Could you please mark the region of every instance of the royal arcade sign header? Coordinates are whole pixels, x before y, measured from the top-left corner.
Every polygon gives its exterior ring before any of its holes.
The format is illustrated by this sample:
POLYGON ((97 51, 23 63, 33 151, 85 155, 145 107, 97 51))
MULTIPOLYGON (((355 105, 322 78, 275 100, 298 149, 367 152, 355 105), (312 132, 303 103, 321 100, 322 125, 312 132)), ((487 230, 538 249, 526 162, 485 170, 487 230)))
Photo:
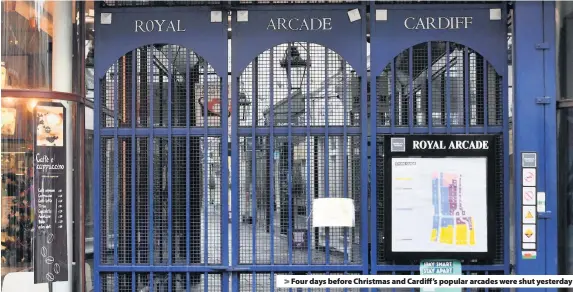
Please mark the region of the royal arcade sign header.
MULTIPOLYGON (((473 24, 473 17, 467 16, 454 16, 450 17, 407 17, 404 21, 404 27, 409 30, 445 30, 466 29, 473 24)), ((277 17, 270 19, 265 30, 280 31, 330 31, 333 27, 331 17, 292 18, 277 17)), ((154 32, 185 32, 186 28, 181 25, 181 20, 149 19, 151 20, 134 20, 134 32, 141 32, 145 33, 154 32)))

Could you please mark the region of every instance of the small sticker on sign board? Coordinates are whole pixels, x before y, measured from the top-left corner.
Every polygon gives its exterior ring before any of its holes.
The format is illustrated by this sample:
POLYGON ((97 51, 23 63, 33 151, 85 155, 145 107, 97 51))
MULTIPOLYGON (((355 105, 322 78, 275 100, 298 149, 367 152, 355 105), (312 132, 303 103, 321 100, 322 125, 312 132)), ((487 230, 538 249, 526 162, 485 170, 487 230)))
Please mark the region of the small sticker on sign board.
POLYGON ((528 187, 536 186, 536 169, 534 168, 523 168, 522 171, 522 186, 530 186, 528 187))
POLYGON ((525 224, 535 224, 537 215, 536 208, 535 206, 523 206, 522 209, 522 223, 525 224))
POLYGON ((525 243, 536 243, 536 225, 534 224, 523 224, 522 227, 522 242, 525 243))
POLYGON ((537 195, 537 211, 540 212, 546 212, 546 196, 545 192, 538 192, 537 195))
POLYGON ((536 251, 522 251, 522 259, 536 259, 537 253, 536 251))
POLYGON ((537 204, 536 199, 536 188, 534 187, 523 187, 522 190, 522 204, 525 205, 533 206, 537 204))

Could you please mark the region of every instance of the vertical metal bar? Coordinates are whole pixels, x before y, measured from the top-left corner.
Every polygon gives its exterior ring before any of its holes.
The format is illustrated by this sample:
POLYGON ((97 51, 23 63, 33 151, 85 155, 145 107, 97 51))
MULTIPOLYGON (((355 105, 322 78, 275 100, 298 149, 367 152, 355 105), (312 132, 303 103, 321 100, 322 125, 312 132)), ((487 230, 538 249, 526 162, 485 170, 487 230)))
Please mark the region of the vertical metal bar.
MULTIPOLYGON (((94 72, 94 98, 94 149, 93 174, 92 178, 94 183, 93 197, 94 227, 94 239, 93 243, 94 253, 93 278, 94 291, 101 291, 100 265, 101 265, 101 227, 102 229, 101 218, 102 213, 101 208, 101 152, 101 136, 100 132, 101 124, 101 103, 100 88, 102 79, 100 79, 99 62, 96 62, 94 72)), ((95 5, 96 12, 99 10, 99 5, 95 5)), ((99 20, 99 13, 95 13, 96 17, 95 18, 99 20)), ((96 27, 98 22, 96 21, 96 27)))
MULTIPOLYGON (((116 271, 114 274, 114 292, 119 292, 119 286, 120 286, 118 274, 116 271)), ((50 285, 48 286, 52 286, 53 283, 49 283, 50 285)))
MULTIPOLYGON (((168 291, 173 291, 172 286, 172 272, 168 272, 168 291)), ((171 246, 168 248, 171 249, 171 246)), ((171 122, 171 121, 172 120, 168 121, 171 122)))
POLYGON ((390 120, 391 134, 394 134, 395 132, 396 123, 395 118, 395 101, 396 97, 395 92, 395 80, 396 76, 395 65, 395 58, 393 58, 391 64, 390 72, 391 80, 391 88, 390 109, 390 120))
MULTIPOLYGON (((348 149, 347 151, 348 146, 347 123, 348 110, 347 106, 348 100, 347 75, 346 61, 344 59, 340 58, 342 65, 342 72, 343 94, 342 98, 343 104, 343 137, 342 141, 343 153, 342 157, 343 179, 343 197, 348 198, 348 149)), ((344 264, 347 265, 348 263, 348 228, 344 227, 343 235, 344 255, 344 264)))
MULTIPOLYGON (((324 151, 324 197, 330 197, 329 190, 329 125, 329 103, 328 105, 329 97, 329 63, 328 48, 324 46, 325 60, 325 98, 324 102, 325 108, 325 116, 324 120, 325 124, 324 151)), ((330 228, 326 227, 325 230, 325 263, 330 265, 330 228)))
MULTIPOLYGON (((138 56, 138 50, 136 49, 132 51, 132 71, 131 75, 132 79, 131 113, 131 127, 132 133, 131 137, 132 141, 131 148, 131 215, 131 247, 132 265, 136 265, 136 214, 136 175, 136 151, 137 142, 135 133, 136 127, 136 106, 138 88, 137 87, 138 68, 137 64, 138 56)), ((134 274, 131 279, 135 279, 134 274)))
POLYGON ((287 54, 287 79, 288 85, 287 89, 288 93, 288 97, 287 104, 288 102, 287 119, 287 134, 288 144, 287 148, 288 166, 287 178, 288 186, 288 217, 288 230, 287 234, 288 238, 288 263, 292 265, 292 220, 293 222, 292 213, 292 164, 291 160, 292 144, 292 121, 291 117, 292 109, 292 68, 292 57, 290 53, 291 51, 291 43, 288 43, 287 54))
MULTIPOLYGON (((203 273, 202 275, 204 279, 203 284, 203 291, 209 291, 208 288, 208 273, 203 273)), ((170 289, 169 291, 171 291, 170 289)))
POLYGON ((446 130, 447 134, 451 134, 451 93, 451 88, 450 65, 451 67, 450 60, 450 42, 446 42, 446 76, 445 74, 446 82, 445 90, 446 100, 446 118, 445 116, 446 124, 446 130))
POLYGON ((310 153, 311 151, 311 142, 312 141, 310 134, 311 119, 310 94, 310 75, 311 75, 309 63, 311 60, 310 47, 310 43, 306 42, 307 59, 307 63, 305 69, 307 71, 306 78, 305 113, 306 111, 306 141, 307 145, 306 154, 306 161, 307 165, 306 176, 306 189, 307 199, 306 214, 307 218, 306 222, 307 228, 307 260, 309 265, 312 265, 311 230, 310 217, 312 213, 312 209, 311 192, 311 175, 310 177, 311 169, 311 163, 310 165, 311 157, 310 153))
POLYGON ((469 116, 470 112, 469 110, 470 106, 469 95, 470 95, 469 88, 470 87, 469 58, 468 48, 464 47, 463 51, 463 55, 464 81, 464 110, 465 108, 464 116, 465 130, 469 135, 469 129, 470 121, 469 116))
MULTIPOLYGON (((543 143, 541 148, 544 154, 539 160, 544 162, 539 171, 545 176, 541 179, 545 182, 545 191, 550 194, 558 194, 557 185, 555 177, 557 176, 557 147, 554 146, 557 142, 557 131, 553 130, 557 128, 555 100, 554 97, 547 106, 542 106, 545 120, 545 127, 543 143)), ((559 265, 555 261, 559 253, 557 235, 559 231, 559 225, 557 220, 546 220, 544 233, 547 234, 545 246, 545 263, 546 267, 545 274, 557 274, 559 265)), ((556 70, 557 61, 556 46, 550 45, 548 50, 542 50, 543 58, 543 89, 542 96, 556 96, 557 93, 556 70)), ((551 44, 555 44, 556 36, 555 22, 556 16, 556 3, 542 2, 543 20, 543 41, 551 44)), ((546 202, 546 206, 547 210, 556 210, 558 206, 557 196, 550 196, 546 202)), ((508 175, 509 171, 506 171, 505 182, 509 182, 508 175)), ((507 114, 503 116, 507 119, 507 114)), ((503 100, 507 101, 507 97, 503 100)))
MULTIPOLYGON (((236 267, 239 263, 239 222, 239 214, 240 209, 238 205, 239 203, 239 146, 238 131, 239 127, 238 112, 239 102, 238 104, 239 94, 239 79, 237 73, 238 69, 233 66, 231 71, 232 73, 232 103, 233 117, 231 120, 232 125, 231 136, 231 145, 232 149, 231 176, 232 195, 231 202, 232 211, 231 226, 232 230, 231 243, 231 265, 236 267)), ((237 273, 231 273, 232 291, 239 291, 239 279, 237 273)), ((240 52, 236 51, 236 46, 233 46, 232 56, 237 56, 240 52)), ((223 252, 224 254, 230 252, 228 250, 223 252)), ((227 265, 228 261, 222 264, 227 265)), ((236 23, 236 19, 232 21, 236 23)))
MULTIPOLYGON (((190 292, 191 290, 190 277, 190 273, 186 273, 186 292, 190 292)), ((135 292, 134 290, 133 292, 135 292)), ((188 250, 188 247, 187 248, 188 250)))
MULTIPOLYGON (((203 207, 204 225, 205 227, 203 231, 204 236, 203 247, 204 245, 203 254, 205 266, 209 264, 208 258, 209 250, 209 235, 208 233, 209 221, 208 214, 209 216, 208 207, 209 203, 208 183, 210 175, 209 170, 209 143, 208 128, 209 124, 208 113, 209 115, 208 108, 209 98, 208 94, 209 90, 208 65, 205 60, 199 58, 199 62, 203 61, 203 116, 203 155, 202 159, 203 163, 203 207)), ((228 214, 223 214, 224 216, 228 216, 228 214)))
MULTIPOLYGON (((173 190, 172 183, 172 156, 173 152, 172 125, 172 86, 173 78, 172 74, 173 68, 172 62, 173 63, 172 51, 170 48, 168 51, 168 70, 167 74, 168 78, 168 143, 168 169, 167 173, 168 197, 168 264, 172 266, 172 250, 173 246, 172 243, 173 225, 172 221, 173 216, 172 209, 173 211, 172 198, 173 198, 172 194, 173 190)), ((168 277, 169 285, 171 285, 171 281, 172 273, 168 273, 168 277)), ((171 291, 171 288, 168 290, 171 291)))
MULTIPOLYGON (((190 182, 190 135, 189 128, 191 127, 190 118, 191 113, 190 106, 190 50, 185 49, 185 64, 186 70, 185 74, 186 100, 186 155, 186 165, 185 172, 186 182, 190 182)), ((186 265, 190 265, 190 219, 189 215, 192 211, 190 205, 190 188, 186 186, 185 190, 186 194, 186 209, 187 213, 185 217, 186 223, 186 265)), ((187 272, 187 284, 189 281, 189 275, 187 272)), ((189 285, 188 283, 187 288, 189 290, 189 285)))
MULTIPOLYGON (((85 184, 86 178, 85 163, 86 159, 85 150, 85 103, 77 104, 80 108, 79 112, 80 116, 75 126, 79 133, 78 137, 79 141, 79 159, 78 163, 79 175, 78 189, 79 195, 79 204, 76 204, 78 211, 77 215, 74 215, 74 220, 79 223, 76 226, 76 233, 79 238, 78 250, 75 251, 78 264, 77 270, 73 272, 79 276, 77 280, 76 288, 78 292, 82 292, 87 291, 86 287, 85 266, 86 261, 85 257, 85 242, 86 234, 85 230, 86 208, 86 197, 85 184)), ((84 43, 86 38, 86 29, 85 18, 80 18, 76 31, 79 36, 80 43, 84 43)), ((79 74, 79 92, 86 97, 85 74, 79 74)), ((84 15, 86 7, 86 3, 81 1, 77 4, 80 15, 84 15)), ((78 45, 78 56, 85 56, 85 45, 78 45)), ((84 57, 79 59, 79 69, 84 70, 86 61, 84 57)))
POLYGON ((270 216, 269 220, 270 244, 270 264, 273 265, 275 256, 274 231, 275 231, 274 224, 274 211, 275 181, 274 179, 275 169, 274 153, 275 149, 274 124, 274 60, 274 54, 275 48, 270 49, 270 57, 269 82, 270 86, 269 91, 269 126, 270 130, 269 149, 270 154, 269 165, 270 189, 269 204, 268 208, 270 209, 269 216, 270 216))
POLYGON ((432 59, 432 43, 431 41, 427 43, 427 51, 428 61, 427 68, 428 66, 427 75, 427 82, 428 86, 427 87, 428 100, 427 119, 428 123, 429 135, 433 133, 432 127, 433 129, 433 103, 432 98, 433 90, 432 86, 433 80, 433 75, 432 68, 433 64, 432 59))
POLYGON ((484 91, 483 99, 484 123, 483 125, 484 129, 484 133, 488 133, 488 109, 489 111, 488 102, 488 98, 489 92, 488 87, 488 77, 489 75, 488 64, 487 60, 484 56, 483 61, 483 93, 484 91))
MULTIPOLYGON (((257 89, 258 67, 258 56, 253 60, 252 67, 251 92, 252 100, 251 125, 251 196, 251 201, 252 235, 252 265, 256 264, 256 234, 257 220, 256 222, 257 214, 257 205, 256 182, 257 170, 256 143, 257 145, 255 130, 257 126, 257 121, 258 109, 257 104, 258 102, 257 89)), ((254 280, 256 277, 252 276, 254 280)))
MULTIPOLYGON (((153 56, 154 46, 148 46, 148 58, 147 58, 149 82, 149 103, 150 109, 149 113, 148 154, 148 175, 149 181, 148 181, 149 219, 149 239, 148 243, 149 247, 149 265, 153 266, 154 264, 154 199, 153 189, 154 185, 154 171, 153 167, 154 163, 154 132, 153 134, 154 126, 154 82, 155 78, 153 69, 154 65, 153 56)), ((152 287, 153 277, 151 273, 150 279, 152 287)))
MULTIPOLYGON (((222 100, 221 105, 222 140, 222 156, 224 155, 226 159, 222 159, 222 169, 221 174, 222 184, 222 195, 221 193, 222 202, 226 203, 221 205, 222 214, 228 215, 229 189, 229 156, 228 142, 229 136, 228 129, 229 107, 228 84, 228 74, 227 72, 221 76, 221 90, 222 88, 221 96, 222 100)), ((220 224, 221 230, 221 265, 227 265, 229 261, 228 256, 229 249, 228 220, 221 220, 220 224)), ((225 27, 225 29, 221 31, 223 37, 220 39, 224 42, 223 46, 228 46, 228 41, 227 36, 228 18, 223 16, 225 27)), ((222 291, 228 291, 228 273, 223 273, 221 276, 222 283, 221 288, 222 291)), ((206 272, 203 276, 205 284, 205 291, 209 291, 208 282, 208 275, 206 272)), ((238 119, 238 114, 233 114, 233 118, 238 119)), ((228 61, 228 53, 226 53, 224 58, 228 61)))
POLYGON ((413 113, 414 111, 414 107, 413 98, 414 100, 413 91, 413 61, 414 63, 413 56, 413 47, 409 47, 408 70, 409 71, 408 78, 408 114, 408 120, 409 132, 413 134, 413 124, 414 117, 413 113))
MULTIPOLYGON (((119 72, 119 61, 114 64, 114 81, 113 101, 114 107, 113 111, 114 117, 114 146, 113 169, 118 172, 119 166, 118 126, 119 128, 118 119, 118 102, 119 96, 118 92, 119 72)), ((113 225, 113 238, 114 242, 113 253, 113 259, 114 265, 118 265, 118 261, 119 221, 119 177, 118 173, 115 173, 113 180, 113 225)))
MULTIPOLYGON (((365 80, 369 77, 364 67, 361 71, 362 75, 360 79, 360 118, 368 117, 367 108, 368 97, 367 93, 368 81, 371 81, 370 116, 370 132, 366 123, 361 122, 360 151, 360 166, 361 172, 360 176, 361 184, 360 188, 361 208, 362 224, 361 222, 359 237, 361 249, 361 264, 365 267, 363 273, 377 274, 377 244, 370 244, 370 242, 377 242, 378 234, 376 231, 377 227, 377 210, 376 206, 377 198, 377 183, 368 183, 376 180, 377 166, 377 151, 376 147, 377 143, 378 131, 377 114, 377 97, 378 95, 377 80, 375 76, 369 80, 365 80), (368 170, 368 153, 370 156, 370 173, 368 170), (368 152, 368 135, 370 135, 370 151, 368 152), (368 186, 370 186, 370 193, 368 193, 368 186), (368 196, 370 196, 370 200, 368 202, 368 196), (372 206, 370 211, 368 206, 372 206), (368 251, 369 244, 371 249, 368 251)), ((368 24, 371 31, 371 36, 375 36, 376 28, 375 18, 370 17, 370 22, 363 21, 363 30, 366 31, 368 24)), ((361 63, 365 65, 367 64, 366 48, 364 47, 362 51, 361 63)), ((372 11, 376 11, 376 6, 375 2, 370 2, 368 8, 372 11)), ((371 63, 376 64, 376 53, 371 53, 371 63)), ((390 125, 392 128, 392 107, 388 116, 390 119, 390 125)), ((372 52, 376 52, 373 39, 371 38, 372 47, 372 52)), ((393 70, 387 75, 392 79, 393 70)), ((390 103, 393 104, 393 96, 390 96, 390 103)))

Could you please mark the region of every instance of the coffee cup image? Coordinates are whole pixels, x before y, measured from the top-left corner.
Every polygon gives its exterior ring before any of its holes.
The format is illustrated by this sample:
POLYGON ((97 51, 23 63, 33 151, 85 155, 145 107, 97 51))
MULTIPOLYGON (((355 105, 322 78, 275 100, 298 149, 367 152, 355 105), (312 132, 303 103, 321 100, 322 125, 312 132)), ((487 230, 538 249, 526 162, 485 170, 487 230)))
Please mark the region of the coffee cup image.
POLYGON ((36 144, 39 146, 54 146, 59 147, 63 146, 64 128, 64 115, 63 108, 59 107, 53 107, 37 106, 37 117, 36 140, 36 144))

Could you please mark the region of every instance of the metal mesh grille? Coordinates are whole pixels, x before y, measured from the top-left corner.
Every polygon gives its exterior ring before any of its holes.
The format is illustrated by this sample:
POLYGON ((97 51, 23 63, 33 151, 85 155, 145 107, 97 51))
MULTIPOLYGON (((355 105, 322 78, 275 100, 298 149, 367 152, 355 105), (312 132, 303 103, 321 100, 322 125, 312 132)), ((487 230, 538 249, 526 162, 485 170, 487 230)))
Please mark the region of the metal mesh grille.
MULTIPOLYGON (((359 205, 360 199, 360 137, 350 135, 346 140, 341 136, 329 136, 329 150, 325 151, 325 136, 292 136, 290 144, 287 136, 274 136, 274 152, 269 152, 270 146, 268 137, 257 137, 258 142, 254 161, 251 148, 247 148, 240 152, 241 171, 239 175, 240 179, 240 212, 243 222, 240 226, 240 263, 245 264, 303 264, 308 265, 361 264, 359 245, 360 208, 356 207, 356 228, 312 228, 312 199, 327 197, 324 184, 327 166, 330 182, 328 188, 329 197, 350 197, 359 205), (329 165, 325 166, 325 152, 331 153, 329 165), (342 154, 345 146, 348 152, 345 160, 342 154), (256 171, 249 171, 254 163, 256 171), (256 186, 253 191, 253 182, 256 186)), ((248 145, 251 137, 241 137, 241 145, 248 145)))
POLYGON ((100 275, 102 292, 129 292, 133 291, 174 292, 192 291, 195 292, 222 292, 221 285, 221 276, 217 274, 173 273, 155 273, 151 274, 145 273, 101 273, 100 275), (193 282, 194 277, 200 281, 193 282))
POLYGON ((360 160, 359 103, 360 91, 359 80, 349 64, 333 51, 316 44, 298 42, 279 45, 259 55, 242 73, 239 80, 239 123, 240 127, 239 148, 239 206, 242 222, 240 226, 240 263, 247 264, 348 265, 361 263, 359 228, 312 228, 312 200, 316 198, 333 197, 349 197, 356 201, 355 227, 360 225, 360 160), (281 132, 276 134, 266 127, 271 127, 281 132), (254 134, 254 128, 259 128, 264 131, 254 134))
MULTIPOLYGON (((102 146, 100 165, 102 175, 100 179, 101 186, 101 210, 105 210, 103 213, 113 214, 115 181, 116 173, 116 167, 114 159, 115 152, 116 152, 114 140, 108 137, 103 137, 101 140, 101 148, 102 146)), ((100 245, 101 247, 101 259, 102 263, 113 263, 113 249, 109 248, 113 241, 113 238, 108 238, 107 234, 111 234, 115 231, 114 226, 114 222, 115 216, 101 216, 101 226, 100 226, 102 233, 100 245)))
POLYGON ((112 137, 102 137, 102 168, 105 172, 101 179, 102 235, 101 252, 102 263, 111 264, 150 264, 149 252, 152 251, 154 264, 186 263, 195 264, 204 263, 219 264, 221 260, 221 216, 220 212, 221 200, 221 163, 221 137, 173 137, 171 141, 171 152, 169 148, 169 139, 165 137, 153 138, 153 146, 149 148, 149 138, 138 136, 136 145, 132 145, 132 137, 120 137, 116 144, 112 137), (149 174, 150 154, 153 158, 153 176, 149 174), (149 193, 149 183, 153 177, 153 192, 149 193), (188 169, 188 179, 185 178, 188 169))
POLYGON ((501 126, 503 121, 502 108, 502 78, 484 58, 476 52, 462 45, 450 42, 430 42, 419 44, 403 52, 394 58, 393 62, 387 65, 382 74, 376 77, 377 91, 377 105, 378 111, 377 122, 378 128, 393 125, 397 127, 428 127, 430 122, 433 127, 478 127, 491 126, 501 126))
POLYGON ((229 113, 221 108, 221 79, 210 65, 202 58, 190 50, 176 45, 151 45, 139 48, 123 56, 110 67, 100 83, 101 111, 101 127, 110 127, 131 128, 133 122, 138 127, 145 128, 150 127, 151 115, 153 119, 153 127, 157 128, 178 127, 202 127, 206 124, 210 127, 220 127, 221 115, 229 113), (149 103, 153 97, 153 106, 149 103))
POLYGON ((208 129, 220 127, 221 112, 227 114, 226 110, 220 111, 222 81, 207 62, 188 49, 170 45, 148 45, 130 52, 114 63, 100 81, 101 110, 100 165, 100 227, 100 267, 104 272, 109 266, 136 265, 151 269, 154 265, 156 273, 126 274, 100 273, 103 291, 130 291, 147 287, 152 291, 185 291, 192 285, 204 291, 216 291, 221 289, 220 275, 196 273, 167 273, 175 267, 221 264, 222 228, 221 210, 222 200, 222 136, 207 135, 208 129))
POLYGON ((258 127, 270 126, 272 117, 273 127, 304 127, 308 125, 312 127, 324 127, 328 120, 328 126, 347 126, 358 127, 360 119, 360 84, 357 76, 352 67, 335 52, 320 45, 302 42, 287 44, 281 44, 260 54, 242 73, 239 80, 240 112, 240 127, 247 127, 254 125, 258 127), (274 104, 271 114, 270 95, 274 104), (326 115, 326 106, 329 110, 326 115))

